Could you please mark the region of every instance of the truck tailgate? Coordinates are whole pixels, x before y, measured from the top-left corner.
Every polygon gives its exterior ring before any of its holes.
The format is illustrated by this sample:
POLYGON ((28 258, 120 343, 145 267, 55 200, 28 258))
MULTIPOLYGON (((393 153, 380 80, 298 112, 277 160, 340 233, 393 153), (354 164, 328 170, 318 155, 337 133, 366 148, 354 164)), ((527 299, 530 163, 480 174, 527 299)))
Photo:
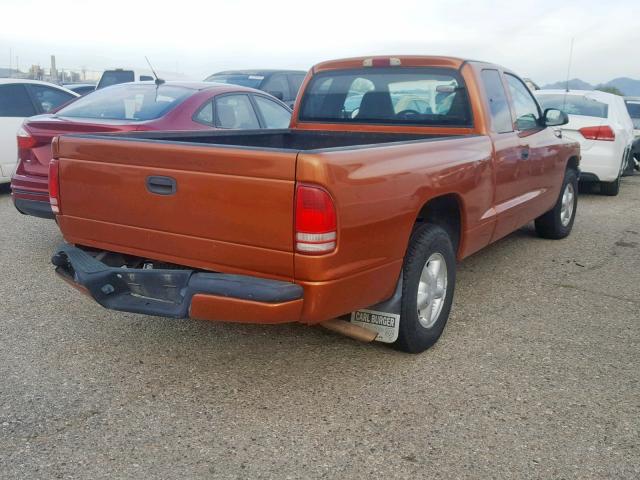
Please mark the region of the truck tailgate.
POLYGON ((271 277, 289 279, 293 277, 293 209, 296 151, 263 150, 205 145, 97 137, 69 137, 60 137, 53 153, 59 159, 61 215, 57 218, 66 239, 70 242, 215 271, 239 273, 259 272, 271 277), (171 194, 171 183, 175 183, 175 191, 171 194))

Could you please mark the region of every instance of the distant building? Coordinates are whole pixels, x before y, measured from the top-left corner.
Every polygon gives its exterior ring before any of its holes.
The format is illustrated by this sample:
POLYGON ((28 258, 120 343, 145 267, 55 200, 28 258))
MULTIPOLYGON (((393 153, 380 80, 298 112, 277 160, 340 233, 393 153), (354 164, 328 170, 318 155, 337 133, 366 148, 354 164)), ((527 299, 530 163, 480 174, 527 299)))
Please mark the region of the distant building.
POLYGON ((56 60, 55 55, 51 55, 50 78, 51 81, 57 83, 59 78, 58 72, 56 66, 56 60))
POLYGON ((43 80, 45 75, 44 69, 43 69, 38 65, 32 65, 29 70, 28 74, 28 78, 30 79, 39 80, 43 80))

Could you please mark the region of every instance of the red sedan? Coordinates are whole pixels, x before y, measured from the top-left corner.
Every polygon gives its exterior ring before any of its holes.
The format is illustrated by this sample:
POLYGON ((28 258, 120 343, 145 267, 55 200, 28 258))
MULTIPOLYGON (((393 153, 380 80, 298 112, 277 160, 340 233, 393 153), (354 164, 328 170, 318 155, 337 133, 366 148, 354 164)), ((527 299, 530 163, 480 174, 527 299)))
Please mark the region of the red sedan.
POLYGON ((48 166, 51 159, 51 141, 55 136, 71 133, 85 133, 164 130, 239 129, 288 128, 291 111, 285 104, 261 91, 233 85, 218 84, 207 82, 167 82, 158 86, 153 81, 117 85, 96 91, 65 106, 54 113, 36 116, 26 119, 18 133, 18 166, 10 185, 15 206, 21 213, 46 218, 54 218, 49 205, 48 190, 48 166))

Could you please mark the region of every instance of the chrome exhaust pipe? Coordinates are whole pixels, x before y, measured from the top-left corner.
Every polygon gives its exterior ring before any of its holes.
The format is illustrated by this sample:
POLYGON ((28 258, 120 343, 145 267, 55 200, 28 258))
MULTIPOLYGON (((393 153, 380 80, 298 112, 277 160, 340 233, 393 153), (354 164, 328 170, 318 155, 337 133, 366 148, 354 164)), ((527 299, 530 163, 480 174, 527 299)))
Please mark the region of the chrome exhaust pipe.
POLYGON ((340 319, 334 319, 320 323, 319 325, 329 330, 351 338, 361 342, 369 343, 375 340, 377 336, 377 332, 376 332, 340 319))

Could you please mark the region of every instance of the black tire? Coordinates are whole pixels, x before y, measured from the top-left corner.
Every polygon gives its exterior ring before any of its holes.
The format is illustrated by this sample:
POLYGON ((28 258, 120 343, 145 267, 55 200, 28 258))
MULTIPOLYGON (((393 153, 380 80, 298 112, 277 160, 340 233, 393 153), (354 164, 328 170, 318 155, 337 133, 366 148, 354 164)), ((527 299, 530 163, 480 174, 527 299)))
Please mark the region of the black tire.
POLYGON ((432 346, 440 337, 448 319, 455 289, 456 261, 451 238, 443 228, 433 224, 421 224, 414 230, 404 259, 401 310, 398 339, 393 345, 397 349, 410 353, 420 353, 432 346), (446 267, 446 286, 440 307, 434 323, 427 328, 421 323, 418 313, 418 292, 421 274, 429 259, 438 254, 442 257, 438 261, 444 260, 446 267))
POLYGON ((624 165, 623 169, 622 176, 630 176, 634 174, 635 166, 635 164, 633 154, 631 150, 627 150, 624 160, 624 165))
POLYGON ((536 231, 540 237, 550 239, 561 239, 567 237, 571 232, 577 211, 578 193, 578 181, 577 172, 572 169, 567 169, 563 181, 559 196, 556 203, 553 208, 535 220, 535 225, 536 231), (573 189, 573 208, 568 222, 563 221, 563 201, 565 193, 570 185, 573 189))
POLYGON ((620 179, 620 175, 615 181, 611 182, 600 182, 600 193, 607 196, 616 196, 619 194, 621 178, 620 179))

